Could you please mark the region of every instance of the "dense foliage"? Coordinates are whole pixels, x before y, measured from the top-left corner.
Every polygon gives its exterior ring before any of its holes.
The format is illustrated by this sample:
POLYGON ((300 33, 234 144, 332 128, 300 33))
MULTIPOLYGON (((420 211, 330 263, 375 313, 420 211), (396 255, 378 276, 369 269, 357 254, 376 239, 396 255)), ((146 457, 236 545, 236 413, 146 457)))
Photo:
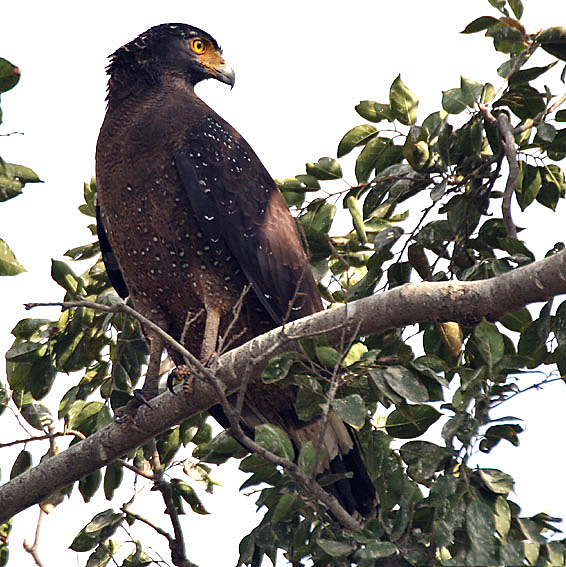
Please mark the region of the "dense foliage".
MULTIPOLYGON (((158 437, 157 447, 163 468, 183 460, 185 467, 170 470, 170 486, 179 514, 187 504, 195 514, 207 513, 192 486, 199 482, 211 492, 214 482, 211 466, 238 457, 241 471, 251 473, 243 488, 262 483, 257 505, 268 510, 258 526, 241 542, 239 564, 259 565, 265 554, 274 561, 278 548, 294 566, 311 559, 314 565, 562 565, 566 549, 553 517, 542 513, 526 518, 510 496, 514 480, 502 470, 474 468, 468 465, 473 450, 491 452, 501 441, 518 445, 523 426, 512 418, 492 420, 491 409, 517 392, 517 377, 529 368, 566 373, 566 303, 553 308, 551 300, 536 314, 524 307, 498 321, 475 320, 424 324, 408 333, 403 328, 368 336, 338 348, 321 339, 303 340, 303 351, 274 358, 263 373, 265 382, 287 381, 297 386, 296 410, 301 420, 316 417, 327 403, 355 429, 380 500, 379 512, 354 533, 343 530, 321 505, 309 500, 281 468, 243 450, 227 433, 213 438, 205 415, 197 415, 158 437), (442 423, 440 439, 422 435, 436 422, 442 423), (338 369, 338 387, 324 377, 323 369, 338 369)), ((551 28, 530 35, 521 24, 522 0, 489 0, 499 14, 480 17, 469 24, 463 33, 483 32, 508 59, 498 68, 499 86, 462 78, 460 85, 442 94, 442 108, 424 118, 418 116, 418 98, 398 76, 392 83, 388 102, 363 101, 355 107, 362 120, 338 142, 337 159, 326 157, 306 165, 306 172, 278 182, 289 204, 294 209, 323 297, 329 306, 351 301, 410 282, 489 279, 536 260, 512 219, 510 203, 515 200, 523 212, 536 202, 554 212, 566 192, 566 183, 560 163, 566 156, 566 110, 548 85, 564 82, 566 28, 551 28), (343 163, 353 163, 357 185, 341 184, 343 163), (352 229, 339 235, 333 221, 347 215, 352 229), (534 52, 546 51, 545 66, 528 65, 534 52)), ((111 423, 113 411, 127 402, 143 374, 147 353, 137 323, 122 314, 113 315, 79 308, 64 311, 58 320, 24 319, 13 328, 14 344, 6 355, 9 396, 25 420, 41 433, 63 428, 77 432, 73 443, 111 423), (72 373, 76 381, 61 399, 56 415, 41 402, 61 375, 72 373)), ((109 284, 96 241, 67 251, 72 260, 94 259, 91 269, 78 276, 67 263, 52 261, 52 277, 65 290, 65 300, 88 299, 109 305, 119 300, 109 284)), ((119 506, 100 512, 77 536, 71 548, 89 554, 88 566, 106 565, 120 544, 114 533, 121 523, 135 524, 137 519, 119 506)), ((100 489, 110 502, 123 477, 123 463, 114 463, 66 488, 80 491, 86 503, 100 489)), ((266 427, 257 434, 256 441, 279 455, 296 459, 305 470, 313 464, 315 448, 307 443, 298 456, 282 430, 266 427)), ((32 172, 1 162, 0 197, 15 197, 25 182, 39 180, 32 172)), ((140 470, 149 469, 147 448, 139 447, 124 458, 140 470)), ((85 185, 85 202, 79 210, 93 222, 95 182, 85 185)), ((32 453, 22 449, 10 472, 12 478, 33 465, 32 453)), ((122 564, 131 567, 151 562, 139 542, 122 564)), ((0 274, 17 273, 2 262, 5 248, 0 251, 0 274)), ((51 507, 63 500, 59 494, 42 505, 51 507)), ((0 75, 0 91, 11 87, 0 75)), ((565 248, 558 242, 548 255, 565 248)))
MULTIPOLYGON (((27 167, 15 164, 7 163, 0 157, 0 202, 8 200, 20 194, 24 185, 31 182, 40 182, 39 178, 32 170, 27 167)), ((18 261, 6 243, 0 237, 0 276, 11 275, 15 275, 25 270, 25 269, 18 261)), ((20 70, 8 61, 0 57, 0 95, 16 86, 20 78, 20 70)), ((2 122, 2 111, 0 108, 0 125, 2 122)))

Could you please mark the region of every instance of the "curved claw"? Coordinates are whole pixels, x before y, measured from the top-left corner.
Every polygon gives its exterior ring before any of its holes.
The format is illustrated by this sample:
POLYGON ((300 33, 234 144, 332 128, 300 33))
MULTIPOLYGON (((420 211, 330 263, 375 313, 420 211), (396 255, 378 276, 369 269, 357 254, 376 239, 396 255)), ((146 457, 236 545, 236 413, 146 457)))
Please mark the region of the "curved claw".
POLYGON ((152 407, 145 397, 144 394, 142 390, 137 389, 133 391, 133 395, 135 399, 139 401, 143 404, 150 408, 152 407))
POLYGON ((174 381, 177 376, 177 374, 176 370, 173 370, 169 375, 167 379, 167 388, 173 395, 177 395, 177 394, 174 389, 174 381))

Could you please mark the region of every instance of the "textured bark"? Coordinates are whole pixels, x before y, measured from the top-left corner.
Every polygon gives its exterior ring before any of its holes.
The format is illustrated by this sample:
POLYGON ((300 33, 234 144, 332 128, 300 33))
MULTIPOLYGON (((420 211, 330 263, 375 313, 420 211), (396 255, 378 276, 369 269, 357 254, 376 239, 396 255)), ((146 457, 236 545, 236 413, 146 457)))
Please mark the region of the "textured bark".
MULTIPOLYGON (((280 353, 298 349, 298 340, 305 337, 325 334, 331 344, 345 339, 341 329, 347 329, 346 337, 360 336, 426 321, 458 321, 469 325, 479 321, 484 317, 493 321, 530 303, 540 302, 566 292, 566 251, 492 279, 473 282, 452 282, 407 284, 384 293, 312 315, 269 332, 219 357, 216 374, 225 386, 227 394, 237 390, 243 376, 261 371, 271 357, 280 353)), ((190 397, 165 393, 152 400, 152 409, 141 406, 133 420, 121 424, 115 423, 24 473, 0 487, 0 523, 41 500, 52 493, 108 464, 161 432, 218 403, 218 397, 211 386, 205 380, 194 380, 190 397)))

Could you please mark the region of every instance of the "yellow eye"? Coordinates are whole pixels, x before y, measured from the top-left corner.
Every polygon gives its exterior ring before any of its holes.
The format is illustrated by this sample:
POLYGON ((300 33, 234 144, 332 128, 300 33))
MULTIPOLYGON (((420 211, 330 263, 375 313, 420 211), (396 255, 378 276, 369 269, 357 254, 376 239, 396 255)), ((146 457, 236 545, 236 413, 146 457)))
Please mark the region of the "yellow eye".
POLYGON ((204 40, 200 39, 201 38, 196 38, 191 41, 191 47, 196 54, 199 55, 205 52, 206 48, 206 44, 205 44, 204 40))

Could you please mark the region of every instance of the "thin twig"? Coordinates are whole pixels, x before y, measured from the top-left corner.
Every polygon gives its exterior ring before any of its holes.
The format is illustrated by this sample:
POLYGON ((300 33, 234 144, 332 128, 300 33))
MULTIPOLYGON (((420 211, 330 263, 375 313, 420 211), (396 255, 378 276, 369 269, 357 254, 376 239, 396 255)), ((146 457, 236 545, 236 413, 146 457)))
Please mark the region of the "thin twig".
POLYGON ((122 459, 117 459, 115 462, 117 463, 138 475, 152 481, 154 480, 154 475, 143 470, 133 465, 122 459))
POLYGON ((503 220, 506 230, 507 236, 516 239, 517 237, 517 231, 511 215, 511 208, 512 198, 519 173, 519 166, 517 158, 517 149, 511 125, 507 115, 503 112, 497 115, 497 124, 502 136, 502 141, 509 168, 509 174, 507 180, 503 197, 502 212, 503 220))
POLYGON ((232 310, 232 316, 231 320, 222 336, 218 336, 217 347, 217 353, 216 358, 225 352, 232 341, 238 339, 241 333, 238 333, 237 336, 226 342, 226 338, 232 336, 232 331, 239 319, 245 296, 247 295, 251 288, 251 284, 247 284, 243 289, 239 297, 232 310))
POLYGON ((32 441, 51 440, 57 437, 71 435, 83 440, 87 437, 79 431, 70 429, 63 432, 57 432, 49 433, 39 436, 32 436, 28 438, 15 440, 10 442, 0 443, 0 449, 20 444, 25 444, 32 441))
POLYGON ((31 545, 24 539, 23 545, 24 549, 33 557, 35 564, 39 567, 43 567, 43 564, 40 559, 38 553, 39 540, 42 523, 45 513, 43 509, 39 508, 39 514, 35 532, 34 540, 31 545))
POLYGON ((523 124, 513 129, 513 134, 517 135, 522 133, 528 130, 533 127, 540 125, 545 119, 548 115, 552 113, 560 107, 566 100, 566 94, 565 94, 557 100, 549 108, 542 111, 536 116, 532 118, 527 119, 523 124))
MULTIPOLYGON (((313 474, 316 474, 320 461, 320 456, 322 452, 322 447, 328 424, 331 408, 332 401, 335 399, 336 393, 340 383, 339 376, 339 371, 342 360, 338 360, 333 369, 330 386, 327 395, 327 402, 323 405, 322 410, 321 423, 319 435, 317 442, 314 464, 312 470, 313 474)), ((346 347, 344 347, 345 335, 345 328, 343 331, 338 352, 341 354, 347 353, 356 339, 358 328, 356 330, 353 334, 346 347)))
POLYGON ((517 55, 509 72, 492 96, 489 102, 495 100, 507 85, 510 79, 515 73, 519 69, 524 65, 531 55, 533 48, 537 45, 531 42, 528 47, 521 52, 517 55))
POLYGON ((173 539, 171 535, 157 525, 153 523, 149 520, 129 510, 127 505, 121 506, 121 511, 126 514, 147 525, 156 531, 160 535, 167 539, 170 544, 173 539))
POLYGON ((174 537, 169 539, 169 545, 171 552, 171 557, 174 564, 179 567, 197 567, 187 559, 186 555, 183 531, 180 524, 178 512, 174 502, 172 489, 170 483, 164 479, 164 471, 162 467, 158 450, 156 445, 155 438, 150 441, 151 455, 151 460, 154 476, 155 485, 162 495, 174 532, 174 537))
POLYGON ((547 377, 543 380, 527 387, 523 389, 518 389, 512 393, 508 395, 503 399, 491 405, 491 409, 495 408, 500 405, 506 402, 512 398, 518 395, 526 392, 533 389, 540 389, 545 386, 554 382, 565 380, 561 375, 555 378, 551 378, 547 377))

